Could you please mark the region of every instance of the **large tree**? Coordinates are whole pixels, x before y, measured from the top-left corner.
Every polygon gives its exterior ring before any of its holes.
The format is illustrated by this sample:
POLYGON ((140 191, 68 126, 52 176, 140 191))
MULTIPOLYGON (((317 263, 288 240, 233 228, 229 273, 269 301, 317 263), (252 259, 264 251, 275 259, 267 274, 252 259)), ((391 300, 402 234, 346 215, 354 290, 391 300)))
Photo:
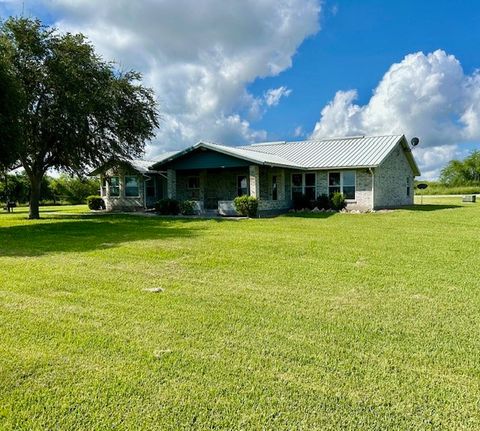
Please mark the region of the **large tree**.
POLYGON ((452 160, 441 170, 440 182, 450 186, 458 186, 474 184, 480 184, 480 151, 475 150, 470 153, 470 155, 463 160, 452 160))
POLYGON ((22 140, 18 153, 18 160, 25 170, 31 184, 30 209, 29 218, 38 218, 40 190, 42 179, 47 171, 52 168, 62 171, 81 174, 91 166, 116 158, 122 160, 140 156, 144 149, 145 141, 153 137, 154 131, 158 124, 158 116, 153 91, 141 85, 141 75, 135 72, 120 73, 113 64, 105 61, 95 53, 94 48, 82 34, 61 34, 56 29, 43 26, 39 20, 20 18, 10 18, 0 26, 0 48, 9 52, 10 66, 21 90, 21 111, 19 121, 22 132, 22 140))
POLYGON ((5 173, 18 157, 18 148, 21 141, 20 115, 22 102, 22 94, 18 80, 17 81, 10 59, 11 51, 5 46, 0 45, 0 171, 5 173))

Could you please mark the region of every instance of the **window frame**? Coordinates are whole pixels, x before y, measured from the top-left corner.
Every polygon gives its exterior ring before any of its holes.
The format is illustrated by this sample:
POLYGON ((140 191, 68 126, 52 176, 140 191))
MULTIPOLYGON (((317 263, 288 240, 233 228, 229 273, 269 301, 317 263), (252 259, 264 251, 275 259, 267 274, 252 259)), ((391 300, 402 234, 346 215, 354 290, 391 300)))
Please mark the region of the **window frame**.
POLYGON ((276 201, 278 200, 278 176, 277 174, 273 174, 271 177, 271 188, 272 186, 271 195, 271 200, 276 201))
POLYGON ((148 180, 144 180, 144 184, 145 188, 144 193, 145 191, 145 198, 155 198, 157 195, 157 185, 156 178, 153 176, 147 176, 148 180), (153 186, 153 196, 149 196, 147 191, 149 187, 148 187, 151 183, 153 186))
POLYGON ((290 176, 290 186, 291 184, 290 191, 291 199, 293 200, 294 191, 293 190, 294 188, 297 189, 301 187, 302 191, 302 195, 306 195, 306 188, 313 188, 314 190, 314 195, 313 200, 317 199, 318 195, 317 174, 317 172, 313 171, 314 172, 310 171, 306 172, 292 172, 290 176), (295 175, 301 175, 302 179, 302 185, 300 186, 294 186, 293 181, 293 176, 295 175), (313 186, 309 185, 306 184, 306 175, 310 175, 310 174, 314 175, 314 184, 313 186))
POLYGON ((248 175, 237 175, 236 178, 236 197, 244 196, 248 196, 250 195, 249 184, 249 179, 248 175), (240 194, 238 193, 240 189, 244 189, 238 186, 240 185, 239 180, 241 178, 245 178, 246 184, 246 193, 244 194, 240 194))
POLYGON ((327 178, 328 190, 328 196, 331 196, 330 189, 333 188, 339 188, 341 193, 345 196, 345 200, 348 202, 355 202, 356 200, 356 188, 357 190, 356 179, 357 179, 356 170, 344 170, 342 171, 329 171, 328 174, 327 178), (349 172, 353 173, 354 177, 354 182, 353 186, 348 184, 344 185, 344 173, 347 173, 345 172, 351 173, 349 172), (331 186, 330 183, 330 175, 332 174, 339 174, 340 176, 340 180, 339 185, 331 186), (354 198, 347 198, 345 195, 344 190, 344 186, 346 187, 354 187, 354 198))
POLYGON ((138 175, 125 175, 124 178, 124 197, 127 198, 139 198, 140 196, 140 183, 138 175), (137 191, 137 195, 127 195, 127 178, 135 178, 137 183, 137 187, 136 185, 137 191))
POLYGON ((115 176, 110 176, 108 182, 107 180, 108 188, 108 197, 119 198, 121 193, 120 182, 120 176, 118 175, 113 175, 115 176), (112 186, 112 181, 115 177, 117 180, 118 181, 116 186, 112 186), (117 188, 118 189, 118 193, 116 194, 112 194, 112 190, 113 188, 117 188))
POLYGON ((187 178, 187 188, 186 186, 187 191, 191 192, 191 195, 188 197, 193 200, 199 200, 200 198, 200 176, 198 175, 189 175, 187 178), (198 187, 190 187, 190 179, 195 179, 197 183, 198 187))

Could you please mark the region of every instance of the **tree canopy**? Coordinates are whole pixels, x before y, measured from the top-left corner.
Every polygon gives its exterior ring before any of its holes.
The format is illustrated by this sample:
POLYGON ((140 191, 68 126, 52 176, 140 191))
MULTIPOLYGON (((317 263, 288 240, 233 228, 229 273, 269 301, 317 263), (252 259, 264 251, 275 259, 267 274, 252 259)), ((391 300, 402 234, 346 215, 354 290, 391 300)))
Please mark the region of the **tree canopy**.
POLYGON ((456 186, 478 184, 480 183, 480 151, 476 150, 463 160, 453 160, 448 163, 446 167, 441 170, 440 182, 449 186, 456 186))
POLYGON ((143 153, 145 142, 153 137, 155 129, 158 125, 158 116, 153 91, 141 85, 141 75, 135 71, 119 72, 113 63, 107 62, 95 53, 94 48, 82 34, 61 34, 55 29, 44 26, 38 19, 10 18, 0 26, 0 43, 4 51, 10 53, 6 56, 7 69, 14 76, 19 95, 16 99, 20 107, 17 122, 21 130, 21 141, 15 152, 16 158, 22 165, 31 183, 30 218, 39 218, 38 205, 41 180, 47 171, 52 168, 66 172, 82 174, 90 167, 114 159, 124 160, 139 156, 143 153))

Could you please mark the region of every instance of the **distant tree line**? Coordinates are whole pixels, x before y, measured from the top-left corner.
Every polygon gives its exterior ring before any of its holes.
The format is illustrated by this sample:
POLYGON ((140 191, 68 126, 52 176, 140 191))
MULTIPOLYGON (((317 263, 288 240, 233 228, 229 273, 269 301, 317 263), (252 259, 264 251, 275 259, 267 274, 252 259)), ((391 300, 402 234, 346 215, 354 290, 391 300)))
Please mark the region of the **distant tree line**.
MULTIPOLYGON (((57 177, 47 176, 43 176, 40 188, 40 203, 57 204, 63 203, 78 204, 85 203, 87 197, 91 195, 95 195, 99 194, 100 183, 98 179, 94 178, 81 178, 64 174, 57 177)), ((0 183, 0 202, 13 201, 20 204, 28 203, 31 195, 31 184, 28 177, 25 173, 20 173, 16 174, 10 174, 3 177, 0 183)))
POLYGON ((480 151, 476 150, 463 160, 452 160, 443 168, 439 179, 441 184, 451 187, 473 185, 480 185, 480 151))

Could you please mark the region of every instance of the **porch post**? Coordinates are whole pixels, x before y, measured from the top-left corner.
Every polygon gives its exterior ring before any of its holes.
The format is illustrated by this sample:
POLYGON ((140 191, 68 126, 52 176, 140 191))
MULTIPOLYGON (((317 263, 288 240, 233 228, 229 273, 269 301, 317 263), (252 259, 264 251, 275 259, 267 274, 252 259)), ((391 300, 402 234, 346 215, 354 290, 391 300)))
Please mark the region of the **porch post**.
POLYGON ((176 197, 176 171, 172 169, 168 169, 167 172, 167 197, 170 199, 175 199, 176 197))
POLYGON ((249 178, 250 192, 250 196, 254 197, 258 199, 259 199, 260 195, 259 174, 259 166, 255 165, 250 165, 249 168, 249 178))

